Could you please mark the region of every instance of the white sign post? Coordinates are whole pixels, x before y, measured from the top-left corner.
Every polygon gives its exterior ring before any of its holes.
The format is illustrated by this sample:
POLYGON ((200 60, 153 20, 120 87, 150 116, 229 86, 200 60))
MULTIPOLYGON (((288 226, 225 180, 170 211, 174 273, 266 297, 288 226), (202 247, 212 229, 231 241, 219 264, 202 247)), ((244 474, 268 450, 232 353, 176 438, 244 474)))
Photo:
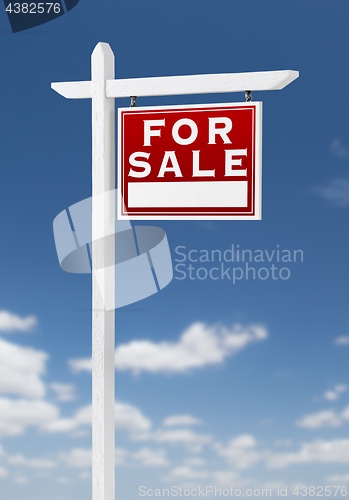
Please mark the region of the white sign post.
MULTIPOLYGON (((92 414, 92 468, 93 500, 115 500, 115 390, 114 386, 115 372, 115 342, 114 338, 115 324, 115 310, 106 311, 102 295, 107 296, 113 301, 115 294, 115 279, 113 273, 109 273, 105 267, 106 256, 111 250, 109 242, 107 249, 101 241, 104 235, 113 233, 115 225, 115 199, 111 196, 105 197, 96 195, 115 190, 115 98, 119 97, 194 94, 272 90, 282 89, 298 77, 298 72, 289 70, 252 73, 182 76, 115 80, 114 75, 114 55, 109 45, 105 43, 98 43, 92 54, 92 81, 52 83, 51 87, 65 98, 92 98, 92 242, 99 240, 98 246, 92 245, 92 414), (93 268, 106 271, 97 283, 93 268)), ((112 264, 109 258, 108 267, 112 264)))
MULTIPOLYGON (((101 193, 115 189, 115 106, 114 99, 105 97, 105 80, 114 78, 114 54, 108 44, 98 44, 92 55, 92 83, 91 87, 92 95, 92 242, 100 241, 99 245, 92 246, 92 414, 92 444, 93 500, 115 500, 115 373, 115 310, 105 311, 103 297, 108 296, 114 303, 115 289, 115 273, 108 273, 104 262, 107 249, 102 236, 115 230, 115 198, 96 196, 101 193), (98 283, 93 269, 103 269, 98 283)), ((113 249, 109 247, 113 254, 113 249)))

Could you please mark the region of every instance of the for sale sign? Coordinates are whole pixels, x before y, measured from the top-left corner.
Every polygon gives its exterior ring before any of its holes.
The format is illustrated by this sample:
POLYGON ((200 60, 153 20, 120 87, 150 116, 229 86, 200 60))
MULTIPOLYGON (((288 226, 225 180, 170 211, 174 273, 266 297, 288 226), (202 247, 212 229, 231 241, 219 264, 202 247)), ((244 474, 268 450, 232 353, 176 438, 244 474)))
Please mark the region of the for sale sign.
POLYGON ((261 192, 262 102, 248 103, 219 104, 192 106, 153 107, 133 108, 119 108, 118 182, 119 195, 118 219, 261 219, 261 192))

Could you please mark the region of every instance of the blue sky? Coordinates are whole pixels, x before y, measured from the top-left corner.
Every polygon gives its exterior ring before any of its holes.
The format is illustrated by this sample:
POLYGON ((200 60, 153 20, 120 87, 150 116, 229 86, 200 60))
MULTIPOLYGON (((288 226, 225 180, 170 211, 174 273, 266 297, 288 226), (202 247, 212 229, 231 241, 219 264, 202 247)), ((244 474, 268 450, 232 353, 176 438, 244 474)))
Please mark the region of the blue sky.
MULTIPOLYGON (((12 35, 5 11, 0 15, 0 42, 2 50, 0 226, 1 236, 0 373, 0 490, 5 500, 47 500, 78 500, 91 497, 90 450, 91 375, 87 367, 91 352, 91 276, 65 274, 59 267, 52 234, 52 219, 65 208, 91 195, 91 129, 89 100, 65 100, 50 89, 50 82, 90 79, 90 54, 99 41, 109 42, 115 54, 117 78, 291 69, 300 71, 300 78, 281 91, 253 92, 253 99, 263 101, 263 221, 163 221, 155 223, 166 230, 175 266, 178 246, 196 250, 257 249, 272 251, 277 248, 303 251, 303 262, 286 263, 291 273, 289 280, 180 280, 178 272, 169 286, 148 299, 116 311, 117 496, 126 500, 138 497, 139 485, 151 488, 212 486, 242 488, 306 485, 349 485, 349 401, 348 352, 349 348, 348 279, 349 140, 346 89, 349 73, 346 61, 348 4, 343 1, 236 1, 119 2, 82 0, 69 14, 40 27, 12 35), (140 363, 135 356, 136 340, 153 361, 140 363)), ((244 101, 244 94, 139 98, 136 106, 231 102, 244 101)), ((116 106, 129 106, 129 99, 118 99, 116 106)))

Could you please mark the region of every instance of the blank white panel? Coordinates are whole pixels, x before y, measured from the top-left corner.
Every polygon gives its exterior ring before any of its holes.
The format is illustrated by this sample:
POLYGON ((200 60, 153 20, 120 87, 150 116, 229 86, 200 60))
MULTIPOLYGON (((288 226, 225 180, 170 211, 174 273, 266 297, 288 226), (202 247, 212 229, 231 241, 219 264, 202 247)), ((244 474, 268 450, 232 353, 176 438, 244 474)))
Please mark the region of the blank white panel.
POLYGON ((145 207, 147 208, 156 207, 177 208, 188 207, 192 208, 205 207, 210 208, 219 207, 223 208, 236 207, 247 207, 247 181, 217 181, 215 182, 175 182, 171 183, 163 182, 130 182, 128 185, 128 207, 133 208, 145 207))

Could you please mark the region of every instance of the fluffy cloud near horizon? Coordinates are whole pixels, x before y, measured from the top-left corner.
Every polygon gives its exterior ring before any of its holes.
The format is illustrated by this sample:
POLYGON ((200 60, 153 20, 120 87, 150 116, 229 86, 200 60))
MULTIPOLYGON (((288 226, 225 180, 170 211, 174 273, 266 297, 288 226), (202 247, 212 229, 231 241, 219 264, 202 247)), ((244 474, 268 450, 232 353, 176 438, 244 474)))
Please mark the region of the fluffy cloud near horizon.
POLYGON ((277 469, 286 468, 294 464, 314 464, 316 463, 349 464, 349 439, 342 439, 326 440, 318 439, 311 442, 304 442, 300 444, 298 450, 285 452, 276 452, 272 449, 262 448, 257 441, 252 435, 240 435, 229 441, 227 446, 219 445, 215 447, 218 455, 225 457, 228 463, 241 470, 251 468, 258 463, 263 463, 269 469, 277 469))
POLYGON ((338 384, 331 390, 329 390, 325 392, 324 397, 325 399, 330 401, 334 401, 339 399, 340 395, 348 390, 348 386, 344 384, 338 384))
POLYGON ((165 430, 161 429, 151 432, 145 432, 136 434, 132 436, 132 440, 145 441, 153 441, 159 443, 174 445, 181 445, 188 449, 191 452, 195 453, 200 452, 205 445, 210 445, 213 441, 213 436, 206 434, 202 434, 196 433, 190 429, 177 429, 165 430))
MULTIPOLYGON (((142 448, 137 451, 133 452, 120 448, 115 449, 115 461, 117 466, 124 465, 138 465, 146 467, 165 467, 169 465, 165 450, 161 449, 154 450, 149 448, 142 448)), ((90 449, 74 448, 67 452, 63 452, 59 453, 59 460, 69 467, 78 468, 90 468, 92 463, 92 450, 90 449)))
POLYGON ((233 483, 235 487, 241 487, 251 486, 251 479, 241 479, 240 474, 235 471, 227 470, 218 470, 214 471, 205 469, 198 469, 193 467, 186 463, 184 465, 173 468, 168 477, 164 479, 170 482, 181 480, 187 481, 190 480, 201 480, 211 478, 211 481, 220 489, 225 486, 229 489, 233 483))
POLYGON ((45 386, 40 376, 44 374, 46 369, 46 363, 49 357, 46 353, 32 348, 20 346, 0 338, 0 394, 9 394, 31 398, 41 398, 45 396, 45 386))
POLYGON ((349 483, 349 474, 346 474, 342 475, 336 475, 328 476, 326 479, 326 481, 334 484, 334 483, 338 484, 336 483, 344 484, 349 483))
POLYGON ((349 463, 349 439, 340 439, 328 441, 320 440, 321 439, 308 443, 304 443, 303 442, 298 452, 272 454, 268 457, 267 468, 284 468, 292 464, 330 463, 349 463))
POLYGON ((132 459, 136 462, 143 466, 150 467, 164 467, 169 465, 169 462, 166 456, 166 451, 162 449, 154 450, 145 447, 136 452, 129 454, 132 459))
POLYGON ((0 397, 0 436, 14 436, 23 434, 26 429, 31 426, 40 427, 58 418, 59 410, 55 405, 41 400, 30 400, 18 399, 16 400, 0 397))
MULTIPOLYGON (((116 428, 126 430, 131 433, 150 431, 152 423, 139 409, 132 405, 120 402, 115 402, 115 424, 116 428)), ((92 405, 88 405, 79 409, 72 418, 57 418, 48 422, 42 426, 43 430, 49 433, 68 433, 85 426, 91 426, 92 422, 92 405)))
POLYGON ((92 462, 92 450, 88 449, 74 448, 67 452, 63 452, 59 453, 59 460, 69 467, 80 468, 86 468, 91 466, 92 462))
POLYGON ((63 402, 75 400, 76 396, 75 395, 75 386, 72 384, 50 383, 50 388, 55 392, 57 401, 63 402))
POLYGON ((257 451, 257 440, 251 435, 245 434, 247 435, 242 435, 230 440, 227 446, 218 449, 218 455, 226 457, 227 461, 238 469, 247 469, 253 466, 262 460, 265 454, 265 451, 257 451))
POLYGON ((161 424, 165 427, 178 426, 183 426, 198 425, 202 423, 202 421, 190 415, 173 415, 166 418, 164 420, 161 424))
POLYGON ((21 454, 10 456, 7 459, 8 463, 12 465, 32 468, 45 469, 51 469, 56 467, 57 463, 51 460, 45 459, 29 459, 21 454))
POLYGON ((349 406, 347 406, 341 413, 337 413, 333 410, 327 410, 318 412, 313 414, 309 414, 296 421, 296 426, 303 427, 312 429, 316 429, 324 427, 339 427, 345 422, 349 421, 349 406))
POLYGON ((338 416, 334 410, 326 410, 322 411, 312 414, 306 415, 297 421, 296 420, 296 425, 300 427, 310 428, 312 429, 326 427, 337 427, 342 424, 342 420, 339 415, 338 416))
MULTIPOLYGON (((115 425, 117 429, 122 429, 128 431, 132 441, 149 441, 155 443, 173 445, 182 445, 190 451, 195 452, 201 451, 204 445, 212 444, 213 440, 212 435, 196 433, 190 429, 185 428, 163 429, 151 430, 152 422, 136 407, 126 403, 116 402, 115 407, 115 425)), ((85 427, 91 427, 92 419, 92 406, 88 405, 79 409, 72 418, 60 418, 59 415, 55 418, 43 423, 40 428, 45 432, 52 434, 61 433, 73 433, 85 427)), ((178 415, 169 417, 170 420, 174 418, 179 426, 178 419, 180 416, 182 424, 184 424, 182 417, 186 417, 187 425, 189 416, 192 424, 201 422, 188 415, 178 415)), ((142 457, 146 460, 144 451, 142 457)), ((158 457, 156 460, 161 461, 161 457, 158 457)), ((141 462, 141 455, 139 459, 141 462)))
POLYGON ((27 332, 31 331, 33 327, 37 324, 37 318, 33 315, 22 318, 17 315, 4 310, 0 310, 0 331, 5 332, 15 332, 13 331, 27 332))
POLYGON ((341 337, 337 337, 334 341, 334 344, 337 345, 349 345, 349 336, 339 336, 341 337))
MULTIPOLYGON (((210 326, 201 322, 196 322, 187 328, 176 342, 163 341, 157 343, 150 340, 134 340, 127 344, 123 344, 116 348, 115 359, 116 369, 122 371, 131 370, 136 376, 142 372, 159 373, 185 373, 191 370, 210 365, 223 363, 225 359, 235 354, 252 343, 268 339, 268 331, 261 325, 249 325, 245 327, 238 324, 229 329, 219 325, 210 326)), ((91 371, 91 359, 74 359, 69 361, 70 366, 74 372, 91 371)))
POLYGON ((8 476, 9 475, 8 470, 2 467, 0 467, 0 478, 4 478, 8 476))
POLYGON ((194 469, 188 465, 184 465, 184 466, 174 468, 171 472, 171 477, 174 479, 204 479, 210 477, 211 474, 208 471, 199 469, 194 469))

